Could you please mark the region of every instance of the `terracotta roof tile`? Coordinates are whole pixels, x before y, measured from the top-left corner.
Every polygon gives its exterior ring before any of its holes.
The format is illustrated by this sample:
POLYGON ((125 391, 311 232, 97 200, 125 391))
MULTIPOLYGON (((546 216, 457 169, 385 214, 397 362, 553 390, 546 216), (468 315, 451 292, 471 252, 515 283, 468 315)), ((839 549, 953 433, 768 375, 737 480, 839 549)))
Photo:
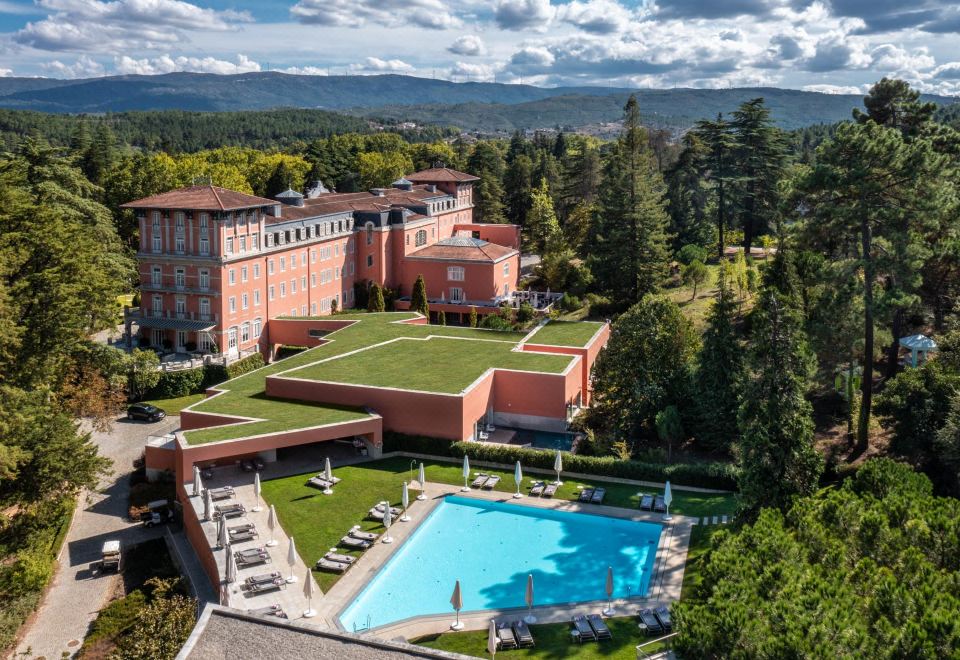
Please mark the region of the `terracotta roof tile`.
POLYGON ((181 188, 120 205, 124 208, 188 209, 193 210, 204 210, 225 211, 255 207, 272 206, 278 203, 276 201, 210 185, 204 185, 181 188))
POLYGON ((518 252, 514 249, 478 239, 463 237, 446 238, 410 254, 406 258, 418 258, 436 260, 469 261, 481 261, 494 262, 518 252))

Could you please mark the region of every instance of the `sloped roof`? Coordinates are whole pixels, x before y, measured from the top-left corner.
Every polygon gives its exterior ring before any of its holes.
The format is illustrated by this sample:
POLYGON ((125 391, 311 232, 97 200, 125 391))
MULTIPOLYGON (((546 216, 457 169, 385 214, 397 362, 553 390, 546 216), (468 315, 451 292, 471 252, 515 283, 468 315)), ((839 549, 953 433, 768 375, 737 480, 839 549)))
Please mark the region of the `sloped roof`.
POLYGON ((416 183, 457 182, 467 182, 478 181, 479 177, 445 167, 438 167, 417 172, 406 176, 409 181, 416 183))
POLYGON ((188 209, 193 210, 204 210, 225 211, 255 207, 270 206, 277 205, 276 201, 243 193, 211 185, 200 185, 182 188, 151 196, 121 205, 124 208, 188 209))
POLYGON ((410 254, 406 258, 418 258, 436 260, 495 262, 517 253, 514 249, 478 239, 467 237, 453 237, 451 238, 443 239, 432 245, 423 248, 410 254))

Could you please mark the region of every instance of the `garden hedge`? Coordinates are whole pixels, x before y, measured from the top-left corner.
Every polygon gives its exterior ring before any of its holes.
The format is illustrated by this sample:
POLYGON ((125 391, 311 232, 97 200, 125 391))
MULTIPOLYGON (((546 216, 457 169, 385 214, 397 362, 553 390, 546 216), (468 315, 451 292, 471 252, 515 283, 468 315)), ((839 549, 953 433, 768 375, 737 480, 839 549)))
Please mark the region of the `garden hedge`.
POLYGON ((226 367, 220 364, 210 364, 193 369, 163 372, 157 385, 151 390, 149 398, 174 398, 202 392, 207 388, 258 369, 265 365, 262 355, 257 352, 226 367))
MULTIPOLYGON (((653 463, 618 459, 612 456, 594 457, 565 453, 563 459, 564 471, 626 479, 661 482, 669 480, 674 484, 730 490, 736 490, 738 472, 734 464, 721 462, 675 463, 653 463)), ((389 433, 384 433, 384 452, 404 451, 443 457, 462 458, 466 453, 471 459, 509 465, 519 460, 523 466, 548 470, 553 468, 555 452, 551 450, 542 450, 506 445, 469 442, 453 442, 445 439, 389 433)))

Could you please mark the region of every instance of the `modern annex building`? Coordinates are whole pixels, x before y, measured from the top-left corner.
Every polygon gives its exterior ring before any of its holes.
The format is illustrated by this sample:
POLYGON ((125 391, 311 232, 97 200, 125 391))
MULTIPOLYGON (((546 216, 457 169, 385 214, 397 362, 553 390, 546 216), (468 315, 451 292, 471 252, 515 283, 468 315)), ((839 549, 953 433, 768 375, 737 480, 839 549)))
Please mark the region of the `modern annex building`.
POLYGON ((406 309, 416 276, 423 274, 433 312, 444 311, 450 324, 465 320, 473 307, 480 315, 496 312, 502 303, 513 303, 520 272, 520 228, 515 225, 473 223, 473 185, 477 177, 446 168, 434 168, 406 176, 388 187, 355 193, 330 193, 319 183, 304 195, 290 189, 273 200, 207 185, 178 189, 124 204, 136 212, 140 233, 141 316, 137 320, 142 344, 179 352, 220 352, 232 358, 259 350, 267 355, 279 342, 272 332, 271 322, 278 317, 320 316, 355 306, 355 283, 373 282, 399 292, 398 309, 406 309))

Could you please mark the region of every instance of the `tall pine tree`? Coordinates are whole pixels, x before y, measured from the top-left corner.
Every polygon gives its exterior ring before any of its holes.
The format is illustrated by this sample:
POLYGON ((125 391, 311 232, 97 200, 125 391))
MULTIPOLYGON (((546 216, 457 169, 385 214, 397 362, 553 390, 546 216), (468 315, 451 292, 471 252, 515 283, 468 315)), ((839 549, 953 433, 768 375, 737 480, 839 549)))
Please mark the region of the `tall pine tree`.
POLYGON ((708 153, 706 169, 708 181, 712 182, 715 197, 714 206, 716 218, 718 258, 723 260, 725 247, 725 231, 730 220, 730 202, 729 187, 734 178, 732 164, 735 141, 731 133, 730 124, 719 113, 715 121, 704 120, 697 123, 696 132, 704 144, 708 153))
POLYGON ((427 298, 424 279, 421 273, 417 278, 414 285, 411 297, 410 306, 410 310, 417 312, 429 319, 429 304, 427 298))

